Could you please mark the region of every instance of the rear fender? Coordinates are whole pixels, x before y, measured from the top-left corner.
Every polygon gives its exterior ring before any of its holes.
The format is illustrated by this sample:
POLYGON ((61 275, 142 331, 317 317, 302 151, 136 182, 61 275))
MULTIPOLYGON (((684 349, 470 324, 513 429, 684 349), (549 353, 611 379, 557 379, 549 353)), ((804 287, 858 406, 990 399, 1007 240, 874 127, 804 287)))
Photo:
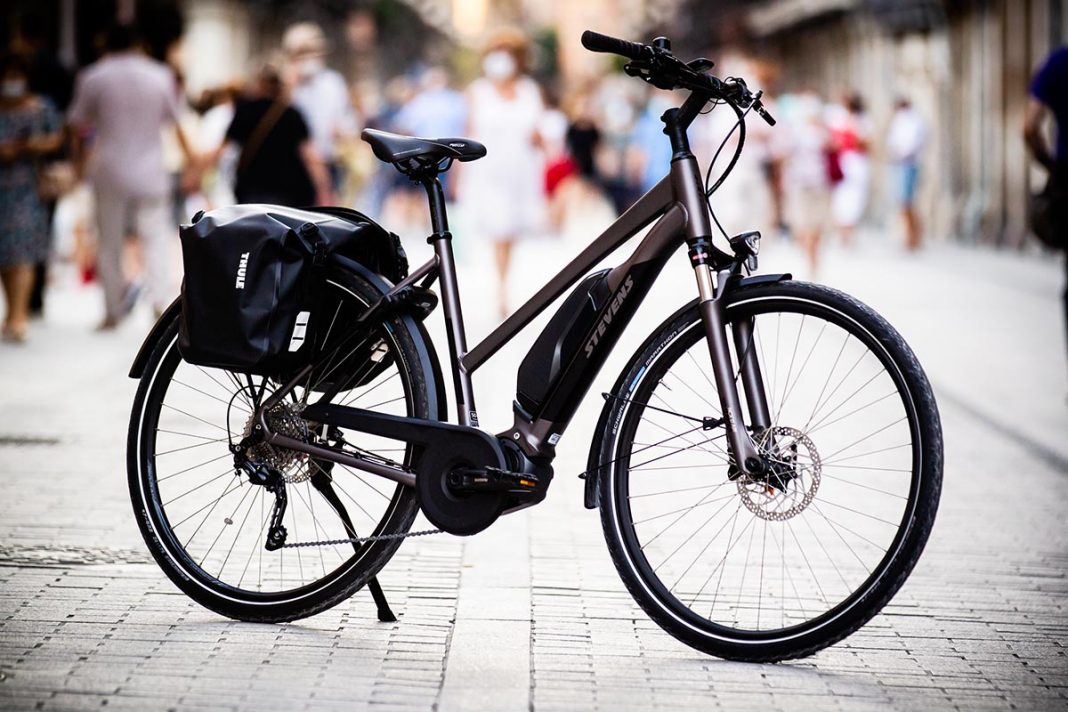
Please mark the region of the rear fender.
MULTIPOLYGON (((610 419, 620 403, 616 398, 606 397, 595 431, 588 458, 586 471, 581 475, 585 478, 584 499, 584 506, 589 509, 596 509, 600 504, 600 481, 614 459, 610 449, 614 439, 608 436, 610 419)), ((631 371, 640 355, 644 353, 661 331, 687 311, 695 309, 697 305, 696 298, 671 315, 657 327, 637 350, 631 360, 623 369, 612 388, 611 394, 622 395, 627 391, 626 377, 631 371)), ((793 279, 790 273, 760 275, 743 278, 733 289, 737 290, 793 279)))
POLYGON ((128 374, 130 378, 140 379, 147 363, 156 345, 160 341, 171 322, 179 317, 181 309, 181 300, 179 296, 163 312, 152 327, 142 344, 132 364, 128 374))

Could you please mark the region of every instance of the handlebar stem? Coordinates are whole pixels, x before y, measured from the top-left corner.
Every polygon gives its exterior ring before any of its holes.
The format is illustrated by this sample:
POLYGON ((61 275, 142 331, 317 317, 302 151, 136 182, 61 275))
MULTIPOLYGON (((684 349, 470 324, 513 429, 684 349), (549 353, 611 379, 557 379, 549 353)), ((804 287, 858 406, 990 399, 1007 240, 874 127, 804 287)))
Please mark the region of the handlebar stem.
POLYGON ((672 150, 672 161, 689 157, 693 155, 690 149, 687 132, 689 127, 708 101, 708 97, 705 93, 694 90, 680 108, 673 108, 665 111, 661 118, 665 126, 663 131, 670 139, 672 150))

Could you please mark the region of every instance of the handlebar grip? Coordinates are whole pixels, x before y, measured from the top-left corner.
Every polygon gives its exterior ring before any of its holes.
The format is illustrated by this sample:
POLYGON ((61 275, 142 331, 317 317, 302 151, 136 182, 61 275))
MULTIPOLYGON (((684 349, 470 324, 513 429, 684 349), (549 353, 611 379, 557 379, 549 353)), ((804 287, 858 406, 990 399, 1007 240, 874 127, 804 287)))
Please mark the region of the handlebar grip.
POLYGON ((582 33, 581 42, 588 51, 616 54, 634 60, 640 59, 645 55, 646 45, 632 42, 612 37, 588 30, 582 33))

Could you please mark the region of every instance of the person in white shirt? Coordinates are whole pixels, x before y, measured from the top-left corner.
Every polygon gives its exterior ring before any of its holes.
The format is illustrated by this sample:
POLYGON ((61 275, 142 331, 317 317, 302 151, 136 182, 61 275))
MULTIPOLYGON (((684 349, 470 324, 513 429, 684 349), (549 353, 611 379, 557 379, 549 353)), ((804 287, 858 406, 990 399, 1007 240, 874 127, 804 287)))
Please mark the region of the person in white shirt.
POLYGON ((887 138, 888 153, 898 170, 899 201, 906 230, 906 248, 911 251, 916 250, 921 246, 922 235, 920 221, 915 205, 916 192, 918 184, 921 154, 926 143, 926 124, 907 98, 902 97, 897 100, 895 111, 891 120, 887 138))
POLYGON ((170 211, 171 180, 164 166, 161 130, 173 124, 179 145, 189 163, 196 161, 184 132, 177 124, 179 107, 176 77, 169 67, 144 55, 137 47, 135 32, 128 26, 114 26, 107 32, 106 56, 83 70, 78 77, 68 119, 76 135, 92 137, 89 174, 95 197, 98 234, 97 272, 105 292, 105 316, 100 329, 114 329, 133 305, 121 264, 124 239, 132 227, 143 245, 147 291, 156 312, 161 314, 178 292, 172 252, 176 230, 170 211))
POLYGON ((329 169, 332 187, 335 192, 340 188, 344 177, 338 149, 339 142, 353 139, 358 131, 358 121, 350 99, 346 82, 340 73, 326 66, 327 42, 321 29, 313 23, 304 22, 292 25, 285 31, 282 44, 287 63, 293 106, 299 110, 308 126, 314 147, 329 169))

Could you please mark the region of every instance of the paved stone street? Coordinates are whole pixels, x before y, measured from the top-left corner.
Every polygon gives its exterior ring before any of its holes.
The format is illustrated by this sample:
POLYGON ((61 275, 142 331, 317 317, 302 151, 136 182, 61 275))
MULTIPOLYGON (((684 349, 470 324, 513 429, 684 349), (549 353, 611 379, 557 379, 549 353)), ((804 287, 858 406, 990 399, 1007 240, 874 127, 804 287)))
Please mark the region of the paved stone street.
MULTIPOLYGON (((778 665, 735 664, 697 654, 658 629, 631 600, 609 560, 597 513, 582 508, 580 473, 601 398, 638 342, 693 291, 683 259, 671 266, 561 443, 553 489, 543 505, 505 518, 469 540, 444 535, 408 540, 380 577, 400 622, 380 624, 366 592, 319 616, 288 625, 252 625, 224 619, 190 602, 151 561, 131 514, 125 475, 126 432, 135 383, 125 376, 149 317, 140 312, 114 336, 91 333, 100 296, 90 289, 57 288, 46 322, 35 325, 27 346, 0 346, 0 571, 0 707, 7 709, 358 709, 366 707, 419 710, 684 709, 1068 709, 1068 395, 1059 297, 1064 271, 1058 260, 940 247, 909 257, 871 237, 853 250, 831 252, 819 278, 872 304, 903 332, 928 370, 939 400, 947 444, 943 499, 931 541, 914 574, 892 603, 861 632, 811 658, 778 665)), ((476 375, 482 420, 493 429, 507 427, 515 368, 534 332, 476 375)), ((461 276, 472 344, 495 324, 475 309, 493 303, 493 278, 476 247, 459 242, 461 276)), ((516 273, 532 282, 514 287, 517 299, 578 250, 576 245, 542 242, 522 245, 516 273)), ((791 246, 772 242, 762 272, 789 269, 801 262, 791 246)), ((413 265, 422 253, 421 240, 412 240, 413 265)))

